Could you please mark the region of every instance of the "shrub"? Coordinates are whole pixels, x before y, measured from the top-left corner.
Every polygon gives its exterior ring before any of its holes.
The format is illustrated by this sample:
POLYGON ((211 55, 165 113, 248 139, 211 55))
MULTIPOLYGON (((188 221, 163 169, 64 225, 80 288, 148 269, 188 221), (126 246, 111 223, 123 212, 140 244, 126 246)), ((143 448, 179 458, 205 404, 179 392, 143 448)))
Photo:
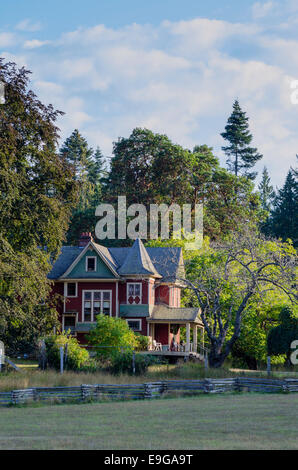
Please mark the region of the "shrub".
MULTIPOLYGON (((124 373, 133 374, 133 368, 132 364, 133 360, 133 353, 130 351, 124 353, 115 355, 112 360, 110 368, 110 372, 114 374, 126 374, 124 373)), ((135 354, 135 375, 142 375, 146 373, 148 369, 148 366, 159 363, 159 359, 153 356, 147 355, 135 354)))
POLYGON ((47 355, 47 361, 49 366, 59 370, 60 366, 60 346, 65 347, 67 344, 67 357, 66 368, 73 370, 78 370, 89 365, 89 355, 88 351, 82 348, 79 344, 76 338, 69 336, 64 333, 57 335, 52 335, 45 338, 45 342, 47 355))
POLYGON ((136 349, 137 351, 141 351, 148 350, 149 342, 150 340, 148 336, 141 335, 140 333, 135 333, 136 338, 138 343, 136 349))
POLYGON ((298 338, 298 314, 297 309, 292 309, 286 306, 281 310, 279 318, 281 324, 270 330, 267 340, 267 348, 269 356, 278 356, 284 354, 286 355, 286 359, 285 364, 291 366, 290 356, 291 354, 291 343, 298 338))
POLYGON ((120 318, 108 316, 101 314, 97 316, 96 325, 90 332, 87 338, 90 343, 95 347, 97 357, 102 360, 108 360, 119 354, 121 350, 127 351, 135 349, 138 345, 137 337, 129 327, 126 321, 120 318))

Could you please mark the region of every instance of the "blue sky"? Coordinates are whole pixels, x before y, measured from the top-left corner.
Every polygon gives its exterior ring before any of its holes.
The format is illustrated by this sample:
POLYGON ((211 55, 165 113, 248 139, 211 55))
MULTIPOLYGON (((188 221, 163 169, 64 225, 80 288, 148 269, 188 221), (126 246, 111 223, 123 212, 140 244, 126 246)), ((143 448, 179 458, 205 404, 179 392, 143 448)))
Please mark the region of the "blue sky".
POLYGON ((189 148, 201 143, 212 146, 224 165, 225 159, 220 148, 224 143, 220 136, 236 97, 249 117, 255 145, 264 156, 258 167, 259 172, 266 164, 274 185, 281 185, 290 166, 295 166, 295 156, 298 152, 297 137, 298 106, 291 102, 291 82, 298 79, 298 0, 253 1, 193 0, 152 0, 148 2, 132 0, 55 0, 43 2, 39 0, 0 0, 0 56, 32 69, 32 86, 42 100, 66 112, 59 122, 62 140, 78 127, 92 146, 100 146, 107 157, 111 156, 113 142, 120 136, 128 136, 134 127, 146 127, 156 132, 165 133, 175 142, 189 148))

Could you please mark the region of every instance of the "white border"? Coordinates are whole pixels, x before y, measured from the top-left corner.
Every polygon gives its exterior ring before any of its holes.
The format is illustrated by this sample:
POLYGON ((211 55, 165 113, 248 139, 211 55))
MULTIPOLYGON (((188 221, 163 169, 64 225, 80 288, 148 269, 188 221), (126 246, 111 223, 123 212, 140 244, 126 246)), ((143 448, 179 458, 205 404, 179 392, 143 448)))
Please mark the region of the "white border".
MULTIPOLYGON (((94 289, 95 290, 89 289, 85 289, 87 290, 82 290, 82 322, 87 323, 93 323, 97 320, 94 320, 93 304, 94 300, 94 292, 101 292, 99 293, 109 292, 110 294, 110 313, 109 315, 111 318, 112 314, 112 304, 113 300, 112 295, 112 290, 102 289, 104 290, 94 289), (85 321, 84 314, 84 296, 85 292, 90 292, 92 293, 92 297, 91 301, 92 301, 91 321, 85 321)), ((101 303, 103 309, 103 300, 101 303)))
POLYGON ((138 332, 142 331, 142 320, 140 319, 129 318, 127 319, 126 317, 126 319, 127 325, 129 321, 132 321, 139 322, 139 328, 137 329, 132 329, 132 331, 136 331, 138 332))
POLYGON ((74 298, 78 297, 78 283, 74 281, 68 281, 64 282, 64 297, 69 298, 74 298), (70 296, 67 291, 68 287, 67 288, 68 284, 75 284, 76 288, 75 289, 75 295, 70 296))
POLYGON ((142 282, 127 282, 127 287, 126 291, 127 303, 128 305, 142 305, 142 282), (129 285, 132 285, 130 284, 137 285, 135 284, 140 285, 140 300, 139 304, 137 304, 134 302, 131 304, 128 301, 129 294, 128 296, 129 289, 129 285))
POLYGON ((97 272, 97 257, 95 256, 86 256, 85 261, 85 269, 87 273, 91 273, 92 271, 92 273, 97 272), (94 268, 94 270, 88 270, 88 260, 90 259, 95 259, 94 268))
MULTIPOLYGON (((62 331, 65 331, 65 324, 64 320, 66 316, 69 316, 73 317, 74 315, 75 319, 75 327, 78 320, 78 313, 76 312, 72 313, 63 313, 62 316, 62 331)), ((76 332, 75 333, 76 335, 76 332)))

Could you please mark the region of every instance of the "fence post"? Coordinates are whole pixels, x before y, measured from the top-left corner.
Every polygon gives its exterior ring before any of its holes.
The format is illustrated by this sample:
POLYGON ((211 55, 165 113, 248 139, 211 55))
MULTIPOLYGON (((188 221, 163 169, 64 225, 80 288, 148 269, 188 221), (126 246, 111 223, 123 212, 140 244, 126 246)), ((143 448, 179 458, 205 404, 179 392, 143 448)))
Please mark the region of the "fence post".
POLYGON ((134 375, 135 373, 135 351, 133 351, 132 358, 132 371, 134 375))
POLYGON ((66 343, 64 347, 64 366, 65 370, 67 369, 67 365, 68 351, 68 343, 66 343))
POLYGON ((213 387, 211 382, 207 379, 205 379, 204 382, 204 393, 210 393, 210 391, 211 391, 213 387))
POLYGON ((146 399, 150 399, 152 398, 152 394, 151 385, 150 383, 144 383, 144 398, 146 399))
POLYGON ((0 339, 0 373, 2 369, 2 361, 4 365, 5 359, 5 353, 4 344, 0 339))
POLYGON ((64 363, 63 365, 64 359, 64 349, 61 345, 60 350, 60 373, 63 374, 63 367, 64 363))
POLYGON ((234 381, 234 390, 238 392, 242 391, 241 390, 241 387, 239 378, 237 377, 233 379, 234 381))
POLYGON ((271 357, 269 356, 267 356, 267 375, 270 376, 271 374, 271 357))

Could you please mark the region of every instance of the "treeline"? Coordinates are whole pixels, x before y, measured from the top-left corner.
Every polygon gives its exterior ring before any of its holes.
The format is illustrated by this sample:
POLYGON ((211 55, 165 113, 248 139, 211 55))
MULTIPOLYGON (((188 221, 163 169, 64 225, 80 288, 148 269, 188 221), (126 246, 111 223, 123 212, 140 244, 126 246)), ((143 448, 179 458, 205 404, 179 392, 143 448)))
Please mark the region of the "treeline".
MULTIPOLYGON (((51 284, 47 277, 51 264, 57 257, 66 237, 68 243, 76 245, 81 231, 94 231, 96 222, 95 209, 101 202, 114 202, 119 194, 127 196, 127 204, 142 203, 148 207, 152 203, 204 204, 204 231, 206 239, 220 241, 229 236, 241 233, 243 226, 251 226, 258 236, 258 226, 267 234, 284 239, 292 238, 297 245, 297 170, 290 169, 284 186, 274 192, 266 169, 258 189, 254 186, 255 173, 254 166, 262 157, 252 145, 247 116, 236 101, 223 134, 226 144, 223 148, 227 156, 227 168, 223 168, 208 145, 197 145, 191 150, 175 144, 166 136, 145 129, 135 128, 129 137, 118 139, 113 145, 113 154, 109 166, 99 148, 93 150, 78 130, 74 131, 59 149, 59 130, 56 123, 61 113, 50 106, 45 106, 29 88, 30 71, 0 59, 0 80, 5 83, 5 103, 0 105, 0 335, 8 353, 30 352, 35 346, 38 339, 60 325, 57 318, 56 299, 51 296, 51 284)), ((264 342, 269 328, 278 325, 278 313, 288 300, 269 292, 265 300, 256 298, 251 304, 234 355, 262 358, 264 354, 264 342)), ((193 256, 190 265, 195 279, 204 272, 202 263, 206 263, 207 273, 214 262, 214 252, 193 256)), ((238 294, 243 276, 235 279, 234 291, 229 286, 226 291, 233 302, 238 294)), ((285 244, 286 260, 293 256, 293 248, 285 244)), ((269 253, 272 257, 280 245, 269 243, 269 253)), ((207 283, 211 274, 206 275, 207 283)), ((291 277, 290 288, 294 284, 291 277)))
MULTIPOLYGON (((227 157, 227 168, 221 167, 218 159, 208 145, 197 145, 191 150, 175 144, 165 135, 157 134, 147 129, 135 128, 128 138, 119 138, 113 145, 113 153, 109 167, 99 147, 94 151, 78 130, 74 130, 61 147, 60 154, 72 166, 74 178, 78 184, 79 201, 72 214, 67 239, 70 244, 76 244, 80 233, 84 231, 94 232, 96 222, 95 213, 96 206, 102 202, 116 203, 118 195, 126 195, 127 204, 142 203, 147 207, 151 204, 192 204, 204 203, 204 235, 213 240, 220 239, 239 228, 249 220, 257 224, 266 235, 286 240, 290 237, 297 246, 297 170, 290 169, 283 187, 274 191, 266 166, 264 168, 261 182, 256 189, 254 182, 258 172, 252 170, 262 156, 251 144, 253 137, 249 130, 248 118, 236 100, 229 120, 222 135, 228 144, 222 147, 227 157)), ((106 240, 109 244, 121 242, 106 240)), ((120 241, 125 244, 131 241, 120 241)))

